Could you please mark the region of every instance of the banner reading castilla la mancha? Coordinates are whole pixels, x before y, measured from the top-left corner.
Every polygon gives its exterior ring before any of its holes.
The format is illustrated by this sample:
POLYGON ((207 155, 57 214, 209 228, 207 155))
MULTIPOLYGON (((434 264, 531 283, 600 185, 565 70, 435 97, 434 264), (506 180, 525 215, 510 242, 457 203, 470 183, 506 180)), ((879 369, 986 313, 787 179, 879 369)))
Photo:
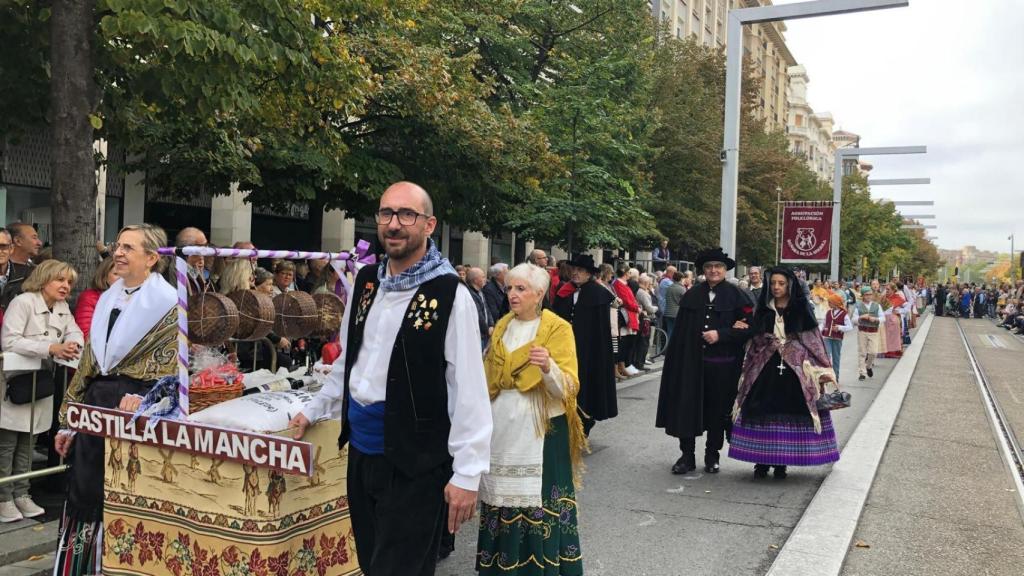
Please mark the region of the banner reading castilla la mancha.
POLYGON ((781 255, 780 262, 805 264, 824 263, 829 262, 831 247, 831 234, 833 214, 833 202, 794 202, 783 204, 781 255))

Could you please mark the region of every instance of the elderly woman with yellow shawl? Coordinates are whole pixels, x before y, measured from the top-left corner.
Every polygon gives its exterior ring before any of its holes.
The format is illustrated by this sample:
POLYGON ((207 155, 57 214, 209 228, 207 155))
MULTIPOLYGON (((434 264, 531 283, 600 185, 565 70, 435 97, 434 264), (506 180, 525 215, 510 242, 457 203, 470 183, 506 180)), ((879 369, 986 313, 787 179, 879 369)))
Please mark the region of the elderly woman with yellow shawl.
POLYGON ((550 281, 546 270, 531 264, 519 264, 507 274, 505 282, 511 312, 496 323, 484 364, 491 398, 494 427, 492 435, 490 472, 483 475, 480 487, 481 513, 476 569, 482 575, 534 576, 578 575, 583 573, 575 491, 582 471, 582 454, 588 447, 575 401, 579 386, 574 336, 571 325, 541 306, 550 281))

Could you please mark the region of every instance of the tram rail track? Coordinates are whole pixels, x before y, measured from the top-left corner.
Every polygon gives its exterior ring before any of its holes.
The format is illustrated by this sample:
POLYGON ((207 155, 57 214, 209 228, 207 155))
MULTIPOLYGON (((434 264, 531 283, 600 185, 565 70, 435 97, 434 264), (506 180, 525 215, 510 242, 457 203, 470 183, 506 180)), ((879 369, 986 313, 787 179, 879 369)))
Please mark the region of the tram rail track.
POLYGON ((1015 487, 1017 507, 1024 522, 1024 449, 1004 411, 998 397, 985 372, 984 368, 978 360, 967 334, 958 317, 956 321, 958 331, 966 351, 974 375, 985 405, 989 421, 997 440, 1000 454, 1011 475, 1015 487))

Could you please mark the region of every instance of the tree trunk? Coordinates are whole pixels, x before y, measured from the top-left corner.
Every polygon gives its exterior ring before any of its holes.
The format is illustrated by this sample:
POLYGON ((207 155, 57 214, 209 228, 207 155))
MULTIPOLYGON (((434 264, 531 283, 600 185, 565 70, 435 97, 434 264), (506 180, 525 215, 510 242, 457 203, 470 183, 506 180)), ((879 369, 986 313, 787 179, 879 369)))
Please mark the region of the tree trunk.
MULTIPOLYGON (((51 112, 53 125, 52 142, 52 173, 51 202, 54 257, 71 264, 79 273, 79 278, 90 278, 96 264, 97 200, 96 167, 93 154, 94 135, 89 116, 95 109, 97 90, 94 81, 94 53, 93 49, 95 0, 53 0, 51 20, 51 112)), ((80 281, 77 286, 80 290, 86 283, 80 281)))

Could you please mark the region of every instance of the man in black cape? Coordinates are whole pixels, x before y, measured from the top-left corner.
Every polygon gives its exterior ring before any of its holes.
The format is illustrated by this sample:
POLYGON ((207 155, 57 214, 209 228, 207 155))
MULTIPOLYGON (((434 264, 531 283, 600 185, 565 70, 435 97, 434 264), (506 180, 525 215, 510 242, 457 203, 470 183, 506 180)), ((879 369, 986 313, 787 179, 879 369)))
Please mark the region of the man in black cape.
POLYGON ((934 305, 935 315, 940 317, 943 316, 947 294, 946 285, 939 283, 934 294, 934 305))
POLYGON ((614 372, 614 359, 611 336, 610 307, 615 297, 610 291, 598 283, 595 276, 598 271, 590 254, 577 254, 570 260, 571 282, 560 286, 552 310, 572 325, 575 338, 580 388, 577 397, 578 405, 582 413, 584 429, 587 436, 597 421, 615 417, 617 413, 617 402, 614 372))
POLYGON ((736 265, 719 247, 700 254, 695 265, 706 276, 706 281, 689 290, 682 299, 673 333, 667 348, 658 403, 656 426, 664 429, 668 435, 678 438, 682 455, 672 467, 673 474, 684 474, 695 469, 695 438, 707 432, 705 451, 705 472, 717 473, 719 469, 719 453, 731 422, 731 413, 737 390, 744 354, 744 344, 750 336, 754 304, 745 292, 725 279, 726 272, 736 265))

